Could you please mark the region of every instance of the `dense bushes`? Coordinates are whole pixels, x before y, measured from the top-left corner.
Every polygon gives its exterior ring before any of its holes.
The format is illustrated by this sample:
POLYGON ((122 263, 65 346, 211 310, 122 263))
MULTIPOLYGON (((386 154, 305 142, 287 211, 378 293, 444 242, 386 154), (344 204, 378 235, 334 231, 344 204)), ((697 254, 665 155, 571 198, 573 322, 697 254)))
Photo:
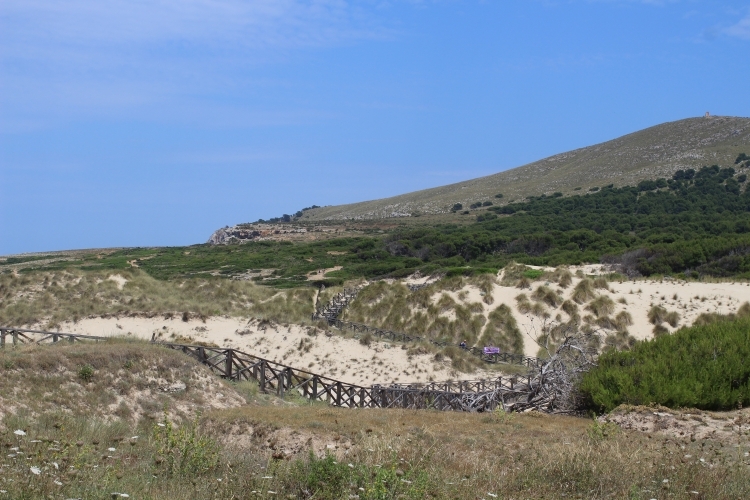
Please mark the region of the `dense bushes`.
POLYGON ((723 320, 679 330, 672 335, 664 335, 651 341, 639 342, 629 352, 610 351, 601 356, 597 367, 583 377, 581 389, 587 408, 598 412, 609 411, 621 404, 658 404, 672 408, 691 407, 708 410, 726 410, 748 405, 750 401, 750 316, 723 320))
POLYGON ((712 166, 697 170, 678 171, 670 180, 643 181, 634 187, 615 188, 609 185, 594 193, 569 197, 553 196, 529 197, 527 202, 491 207, 477 216, 477 223, 466 226, 449 225, 431 228, 405 229, 389 237, 389 244, 398 243, 398 254, 438 264, 458 257, 466 263, 498 268, 513 260, 529 264, 546 265, 575 264, 603 260, 620 263, 629 275, 675 274, 679 273, 750 277, 750 191, 741 189, 743 176, 735 176, 735 169, 712 166))
MULTIPOLYGON (((340 238, 302 243, 259 241, 239 245, 125 249, 106 254, 84 254, 81 260, 44 262, 39 266, 49 270, 80 266, 85 269, 129 269, 134 261, 154 278, 171 279, 210 274, 232 277, 249 274, 262 283, 279 287, 293 287, 308 284, 307 274, 322 269, 343 268, 326 274, 330 286, 354 278, 402 277, 419 270, 424 274, 440 271, 449 275, 471 275, 480 272, 494 272, 513 261, 525 264, 558 266, 602 261, 619 264, 628 276, 683 273, 687 276, 750 277, 750 192, 746 188, 746 174, 738 175, 734 168, 712 167, 676 172, 673 178, 640 182, 638 186, 617 188, 610 185, 585 194, 565 197, 558 193, 529 198, 524 202, 499 206, 476 202, 473 208, 488 207, 478 211, 474 224, 405 225, 383 237, 340 238), (273 270, 273 274, 261 274, 262 270, 273 270)), ((463 210, 463 205, 455 204, 453 211, 463 210)), ((737 168, 746 169, 744 159, 737 168)))

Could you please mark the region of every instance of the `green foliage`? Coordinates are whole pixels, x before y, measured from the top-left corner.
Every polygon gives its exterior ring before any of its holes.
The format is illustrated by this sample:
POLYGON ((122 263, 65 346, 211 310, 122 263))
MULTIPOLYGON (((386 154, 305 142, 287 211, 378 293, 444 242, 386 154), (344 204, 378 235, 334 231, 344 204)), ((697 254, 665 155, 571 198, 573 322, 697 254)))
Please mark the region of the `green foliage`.
MULTIPOLYGON (((513 262, 531 265, 558 266, 602 261, 621 264, 627 275, 681 274, 685 277, 708 276, 750 278, 750 192, 746 188, 746 174, 737 176, 734 169, 713 166, 676 172, 672 178, 643 181, 636 186, 616 188, 611 185, 568 196, 559 195, 529 197, 525 202, 488 206, 486 201, 473 203, 475 208, 484 207, 474 223, 400 226, 384 236, 345 238, 300 243, 264 241, 233 245, 125 249, 103 254, 88 253, 69 260, 40 260, 38 268, 52 270, 76 267, 86 270, 123 271, 132 269, 134 263, 151 276, 161 280, 192 278, 198 276, 238 277, 250 274, 258 283, 283 288, 342 284, 347 280, 358 278, 402 277, 415 272, 471 275, 484 270, 498 270, 513 262), (343 269, 328 273, 326 281, 310 282, 307 273, 337 266, 343 269)), ((463 204, 456 203, 452 212, 463 210, 463 204)))
POLYGON ((372 500, 383 500, 393 498, 424 499, 429 477, 422 471, 407 471, 391 466, 373 468, 365 466, 337 462, 332 454, 320 459, 311 452, 307 461, 297 460, 294 464, 291 476, 299 478, 298 488, 301 497, 308 498, 334 499, 343 498, 358 498, 372 500))
POLYGON ((590 440, 596 443, 606 440, 611 439, 619 434, 620 428, 618 425, 612 422, 600 422, 598 419, 594 418, 592 424, 588 427, 587 434, 590 440))
POLYGON ((92 366, 88 365, 84 365, 79 368, 78 373, 78 377, 85 382, 88 382, 92 380, 94 375, 94 370, 92 366))
POLYGON ((608 351, 601 356, 597 367, 584 376, 581 385, 581 391, 588 407, 598 412, 611 410, 621 404, 643 405, 658 404, 672 408, 691 407, 708 410, 727 410, 750 404, 750 365, 746 362, 750 355, 750 317, 718 321, 704 325, 681 329, 671 335, 662 335, 651 341, 637 342, 629 352, 608 351))
POLYGON ((155 425, 153 431, 153 439, 157 448, 155 463, 156 469, 168 475, 178 475, 189 476, 205 473, 215 468, 219 462, 219 446, 214 440, 206 436, 198 434, 197 420, 190 425, 184 425, 176 429, 168 419, 165 411, 163 420, 155 425))
POLYGON ((525 277, 531 280, 535 280, 540 278, 544 273, 543 271, 537 269, 533 269, 529 268, 530 269, 525 269, 522 274, 525 277))

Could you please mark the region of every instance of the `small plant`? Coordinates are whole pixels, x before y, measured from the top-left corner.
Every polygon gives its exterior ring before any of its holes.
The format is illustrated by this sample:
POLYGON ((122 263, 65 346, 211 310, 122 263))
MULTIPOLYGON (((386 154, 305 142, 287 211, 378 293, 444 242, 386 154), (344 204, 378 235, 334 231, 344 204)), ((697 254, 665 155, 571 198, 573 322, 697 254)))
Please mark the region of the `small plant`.
POLYGON ((492 417, 493 421, 502 424, 508 424, 512 423, 515 419, 516 415, 513 413, 505 411, 502 407, 497 407, 492 413, 492 417))
POLYGON ((94 368, 89 365, 85 365, 80 367, 78 371, 78 377, 85 382, 88 382, 92 380, 94 375, 94 368))
POLYGON ((155 425, 153 433, 154 441, 157 446, 157 456, 155 460, 155 465, 168 475, 181 475, 188 476, 207 472, 217 467, 219 460, 219 448, 217 443, 208 437, 199 435, 197 431, 197 419, 191 424, 176 429, 168 419, 165 411, 162 421, 155 425))
POLYGON ((592 424, 587 428, 587 434, 590 439, 595 442, 601 442, 614 437, 621 431, 618 425, 612 422, 601 422, 594 417, 592 424))

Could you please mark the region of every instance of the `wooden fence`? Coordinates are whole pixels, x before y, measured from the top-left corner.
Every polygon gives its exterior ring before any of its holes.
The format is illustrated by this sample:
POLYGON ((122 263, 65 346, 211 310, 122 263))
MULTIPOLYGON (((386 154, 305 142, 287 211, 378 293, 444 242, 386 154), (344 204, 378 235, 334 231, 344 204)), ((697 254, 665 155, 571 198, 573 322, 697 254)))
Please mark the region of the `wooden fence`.
MULTIPOLYGON (((460 345, 443 341, 438 341, 415 335, 392 331, 358 323, 343 321, 336 318, 328 323, 342 330, 348 330, 358 333, 368 333, 382 340, 388 340, 396 342, 425 342, 442 348, 452 346, 461 348, 460 345)), ((485 353, 483 349, 478 347, 467 347, 462 349, 488 363, 500 363, 515 364, 535 368, 540 368, 545 361, 539 358, 529 357, 521 354, 502 352, 489 354, 485 353)))
POLYGON ((544 361, 538 358, 515 353, 503 352, 488 354, 478 347, 468 347, 464 348, 457 344, 442 341, 438 341, 415 335, 411 335, 352 322, 341 321, 338 317, 346 306, 357 296, 358 288, 347 289, 333 297, 329 303, 312 314, 311 320, 325 319, 331 325, 343 330, 348 330, 358 333, 369 333, 383 340, 388 340, 396 342, 426 342, 442 348, 449 346, 459 347, 488 363, 500 363, 521 365, 531 368, 540 368, 544 361))
MULTIPOLYGON (((405 384, 375 385, 368 387, 347 383, 258 357, 235 349, 159 342, 162 347, 180 351, 205 365, 216 374, 228 380, 237 381, 247 380, 257 382, 261 392, 275 394, 281 397, 288 393, 294 393, 311 401, 322 401, 334 406, 348 408, 385 408, 430 409, 460 411, 491 411, 498 407, 506 408, 514 402, 526 398, 531 391, 531 377, 501 377, 490 380, 454 381, 405 384)), ((6 328, 0 328, 0 347, 5 347, 7 337, 12 338, 12 345, 89 341, 107 341, 106 337, 6 328)))

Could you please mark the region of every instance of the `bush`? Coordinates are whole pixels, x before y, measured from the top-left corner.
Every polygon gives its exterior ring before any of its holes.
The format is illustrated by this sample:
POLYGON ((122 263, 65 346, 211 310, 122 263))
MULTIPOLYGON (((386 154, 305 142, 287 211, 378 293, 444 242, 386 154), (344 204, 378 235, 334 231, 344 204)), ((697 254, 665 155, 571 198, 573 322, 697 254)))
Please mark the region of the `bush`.
POLYGON ((597 367, 584 376, 580 387, 586 407, 597 412, 609 411, 621 404, 643 405, 658 404, 672 408, 691 407, 707 410, 727 410, 750 404, 750 366, 746 361, 750 356, 750 318, 717 321, 710 324, 681 329, 671 335, 663 335, 651 341, 637 342, 629 352, 607 352, 601 356, 597 367))
POLYGON ((94 371, 93 367, 89 365, 84 365, 78 370, 78 374, 79 378, 85 382, 89 382, 93 379, 94 371))

